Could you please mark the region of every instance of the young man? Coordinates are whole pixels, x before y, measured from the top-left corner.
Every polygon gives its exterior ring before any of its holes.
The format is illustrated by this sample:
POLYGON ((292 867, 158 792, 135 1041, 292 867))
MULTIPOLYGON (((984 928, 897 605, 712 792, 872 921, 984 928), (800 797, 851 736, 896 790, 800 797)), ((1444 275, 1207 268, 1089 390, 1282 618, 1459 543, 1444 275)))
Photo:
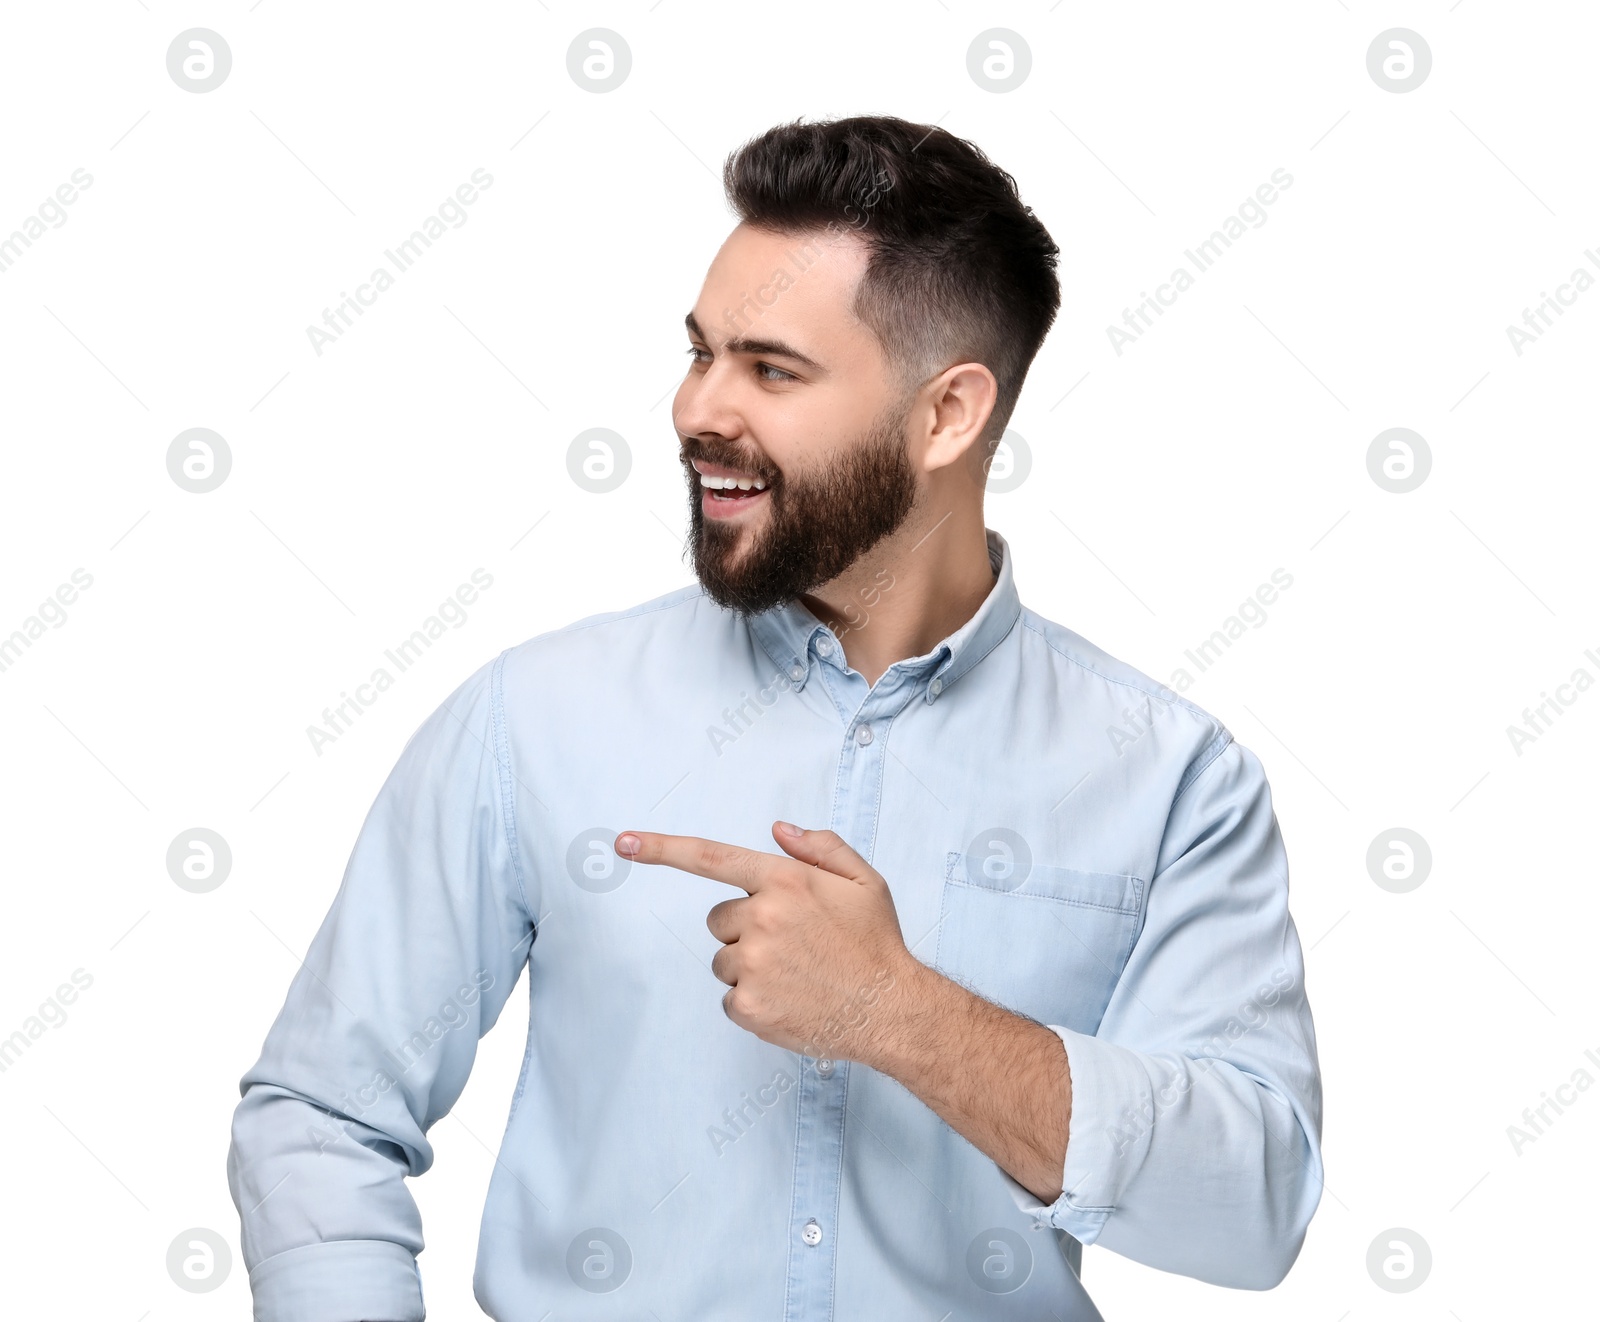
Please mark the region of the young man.
POLYGON ((427 1131, 452 1106, 525 963, 531 1000, 527 1052, 483 1217, 474 1294, 490 1317, 716 1319, 1099 1318, 1077 1275, 1084 1243, 1218 1284, 1265 1290, 1292 1266, 1320 1194, 1320 1082, 1282 844, 1261 766, 1214 718, 1019 602, 1009 546, 982 521, 987 462, 1059 305, 1055 245, 1007 176, 964 140, 890 117, 776 127, 730 157, 724 180, 738 217, 688 318, 690 364, 674 404, 699 585, 513 646, 469 678, 412 737, 363 826, 339 891, 241 1092, 228 1168, 260 1322, 422 1319, 420 1218, 404 1181, 432 1164, 427 1131))

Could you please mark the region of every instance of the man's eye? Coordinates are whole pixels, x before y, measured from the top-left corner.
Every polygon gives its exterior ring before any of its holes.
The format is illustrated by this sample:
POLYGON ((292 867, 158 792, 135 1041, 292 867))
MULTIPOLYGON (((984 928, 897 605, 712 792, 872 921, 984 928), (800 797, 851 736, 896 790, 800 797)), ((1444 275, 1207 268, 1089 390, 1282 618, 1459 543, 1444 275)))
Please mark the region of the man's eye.
MULTIPOLYGON (((767 363, 758 362, 753 369, 762 380, 773 383, 797 380, 792 374, 767 363)), ((693 345, 685 351, 693 360, 695 365, 707 365, 713 356, 710 351, 693 345)))

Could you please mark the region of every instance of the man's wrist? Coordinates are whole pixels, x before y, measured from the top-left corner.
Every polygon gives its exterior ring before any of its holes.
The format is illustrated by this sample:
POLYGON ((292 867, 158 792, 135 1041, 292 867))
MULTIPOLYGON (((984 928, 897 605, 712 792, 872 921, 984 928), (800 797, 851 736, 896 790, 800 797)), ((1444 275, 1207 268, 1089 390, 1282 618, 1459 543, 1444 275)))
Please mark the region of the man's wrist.
POLYGON ((955 995, 962 991, 959 985, 907 952, 902 963, 893 970, 893 981, 880 998, 878 1012, 869 1020, 856 1058, 870 1067, 908 1086, 932 1065, 949 1056, 949 1042, 957 1033, 955 995))
POLYGON ((1071 1117, 1071 1083, 1068 1058, 1057 1032, 986 999, 908 955, 911 967, 898 974, 886 997, 882 1016, 858 1060, 899 1082, 1045 1204, 1060 1196, 1063 1159, 1071 1117))

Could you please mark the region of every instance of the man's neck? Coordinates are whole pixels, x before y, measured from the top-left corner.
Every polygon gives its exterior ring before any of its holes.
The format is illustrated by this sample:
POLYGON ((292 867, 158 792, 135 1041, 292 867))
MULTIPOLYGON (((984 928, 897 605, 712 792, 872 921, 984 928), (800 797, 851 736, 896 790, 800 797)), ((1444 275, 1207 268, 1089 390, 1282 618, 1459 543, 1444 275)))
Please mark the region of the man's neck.
POLYGON ((914 511, 898 531, 878 544, 844 574, 800 600, 840 638, 848 663, 872 685, 895 662, 924 654, 971 619, 991 591, 995 582, 980 507, 966 509, 914 511))

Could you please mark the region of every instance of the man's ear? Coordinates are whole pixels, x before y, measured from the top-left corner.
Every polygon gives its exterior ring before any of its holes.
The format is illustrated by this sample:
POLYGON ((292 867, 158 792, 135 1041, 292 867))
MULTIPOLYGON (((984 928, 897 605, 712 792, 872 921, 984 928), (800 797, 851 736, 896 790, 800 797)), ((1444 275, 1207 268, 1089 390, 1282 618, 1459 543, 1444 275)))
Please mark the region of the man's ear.
POLYGON ((923 394, 928 403, 929 426, 923 447, 922 466, 929 473, 965 462, 981 463, 984 446, 983 435, 996 403, 998 391, 996 379, 991 371, 981 363, 969 362, 950 367, 926 385, 923 394))

